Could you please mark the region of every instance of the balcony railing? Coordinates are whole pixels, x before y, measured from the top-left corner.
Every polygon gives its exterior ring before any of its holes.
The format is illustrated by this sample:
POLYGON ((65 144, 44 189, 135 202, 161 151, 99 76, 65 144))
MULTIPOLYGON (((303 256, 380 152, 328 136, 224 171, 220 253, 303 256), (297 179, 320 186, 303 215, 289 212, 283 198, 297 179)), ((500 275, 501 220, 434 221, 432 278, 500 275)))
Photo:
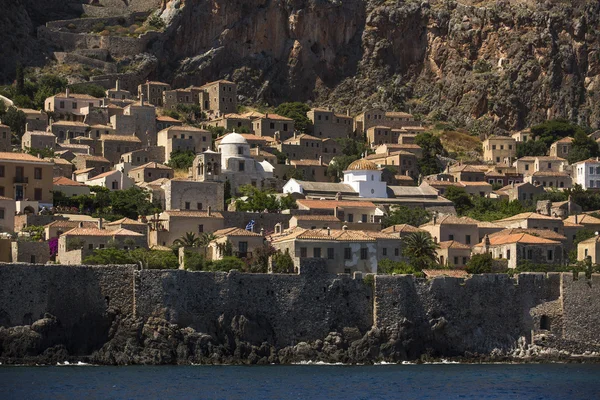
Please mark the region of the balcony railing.
POLYGON ((28 182, 28 177, 22 177, 16 176, 18 177, 14 177, 13 182, 16 183, 23 184, 27 184, 28 182))

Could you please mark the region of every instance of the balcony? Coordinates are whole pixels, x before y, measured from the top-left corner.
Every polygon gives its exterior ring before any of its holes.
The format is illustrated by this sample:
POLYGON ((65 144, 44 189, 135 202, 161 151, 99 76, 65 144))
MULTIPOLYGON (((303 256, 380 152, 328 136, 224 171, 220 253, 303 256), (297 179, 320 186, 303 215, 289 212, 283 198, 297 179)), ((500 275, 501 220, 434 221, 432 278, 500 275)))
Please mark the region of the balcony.
POLYGON ((13 182, 16 184, 27 184, 28 182, 28 177, 18 176, 16 177, 14 177, 13 182))
POLYGON ((235 257, 243 259, 246 258, 251 258, 252 256, 252 252, 241 252, 237 251, 239 252, 234 252, 235 257))

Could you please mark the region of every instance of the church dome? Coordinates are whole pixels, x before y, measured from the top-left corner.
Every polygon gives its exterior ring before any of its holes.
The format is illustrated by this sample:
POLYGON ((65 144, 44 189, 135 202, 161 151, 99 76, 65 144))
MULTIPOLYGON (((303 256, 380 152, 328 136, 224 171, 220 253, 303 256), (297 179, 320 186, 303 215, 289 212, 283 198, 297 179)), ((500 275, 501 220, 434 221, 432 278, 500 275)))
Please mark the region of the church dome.
POLYGON ((348 166, 347 170, 378 170, 377 166, 372 162, 363 158, 364 159, 360 159, 353 162, 348 166))
POLYGON ((237 133, 233 132, 233 133, 226 134, 222 140, 221 139, 220 145, 232 144, 237 145, 248 145, 248 143, 246 139, 241 135, 237 133))

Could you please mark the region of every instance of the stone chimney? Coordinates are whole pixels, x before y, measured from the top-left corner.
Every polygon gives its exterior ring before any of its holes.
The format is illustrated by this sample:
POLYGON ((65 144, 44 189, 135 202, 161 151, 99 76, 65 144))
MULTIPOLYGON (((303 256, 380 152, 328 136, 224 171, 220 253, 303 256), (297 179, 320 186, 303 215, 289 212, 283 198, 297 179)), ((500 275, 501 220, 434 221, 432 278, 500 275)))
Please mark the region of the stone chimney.
POLYGON ((574 218, 574 223, 577 224, 578 224, 578 215, 579 214, 575 213, 574 218))
POLYGON ((330 236, 331 236, 331 229, 328 225, 327 230, 327 235, 330 236))
POLYGON ((103 229, 103 219, 101 218, 99 218, 97 223, 98 229, 101 229, 99 230, 103 229))
POLYGON ((263 236, 264 236, 264 228, 261 227, 260 231, 260 235, 263 236))
POLYGON ((29 125, 27 122, 25 125, 25 132, 29 132, 29 125))
POLYGON ((274 233, 277 234, 281 234, 282 229, 282 225, 281 223, 277 223, 276 225, 275 223, 274 229, 274 233))
POLYGON ((396 232, 396 225, 393 225, 392 229, 393 227, 393 232, 396 232))
POLYGON ((342 196, 341 192, 337 192, 335 196, 335 200, 337 201, 341 201, 342 200, 342 196))
POLYGON ((348 108, 346 114, 349 118, 350 114, 350 110, 348 108))
POLYGON ((70 90, 67 86, 66 91, 66 98, 69 98, 70 94, 70 90))
POLYGON ((116 91, 120 91, 120 81, 121 80, 117 79, 115 85, 115 87, 116 91))
POLYGON ((436 225, 437 221, 437 212, 434 212, 433 215, 433 220, 432 218, 433 225, 436 225))
POLYGON ((334 209, 334 217, 338 218, 338 214, 339 210, 337 206, 335 206, 334 209))
POLYGON ((489 252, 489 247, 490 249, 491 243, 489 237, 490 236, 486 234, 484 237, 484 252, 487 253, 489 252))
POLYGON ((348 230, 348 226, 346 225, 345 224, 342 228, 343 231, 347 231, 348 230))
POLYGON ((319 156, 318 161, 319 159, 319 165, 322 165, 323 161, 322 163, 322 156, 319 156))
POLYGON ((211 214, 211 206, 208 206, 207 209, 207 216, 209 216, 210 218, 211 214))
POLYGON ((143 95, 143 92, 140 96, 140 105, 143 106, 145 105, 144 93, 143 95))
POLYGON ((297 138, 297 134, 296 131, 294 131, 293 136, 294 140, 295 139, 297 138))

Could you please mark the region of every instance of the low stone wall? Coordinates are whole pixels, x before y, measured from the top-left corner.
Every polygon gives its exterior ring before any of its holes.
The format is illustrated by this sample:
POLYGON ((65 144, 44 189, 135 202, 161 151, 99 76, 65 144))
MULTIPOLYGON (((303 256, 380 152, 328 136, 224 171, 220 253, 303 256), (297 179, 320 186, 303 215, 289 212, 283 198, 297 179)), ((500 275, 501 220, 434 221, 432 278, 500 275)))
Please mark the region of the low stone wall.
POLYGON ((42 241, 43 242, 23 241, 16 241, 11 243, 12 255, 12 262, 22 262, 40 264, 46 264, 50 259, 50 251, 48 242, 42 241))

